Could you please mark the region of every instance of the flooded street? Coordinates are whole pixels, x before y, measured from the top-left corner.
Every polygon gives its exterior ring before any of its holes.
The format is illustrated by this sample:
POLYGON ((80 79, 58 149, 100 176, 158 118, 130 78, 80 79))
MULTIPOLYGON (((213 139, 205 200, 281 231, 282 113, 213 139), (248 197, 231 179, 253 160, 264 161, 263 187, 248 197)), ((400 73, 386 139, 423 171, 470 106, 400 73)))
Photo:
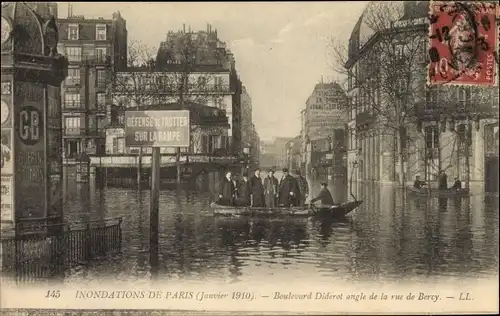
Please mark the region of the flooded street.
MULTIPOLYGON (((151 279, 232 282, 287 280, 310 282, 331 282, 335 280, 397 282, 429 277, 433 278, 496 277, 498 268, 498 196, 473 196, 461 199, 450 198, 442 200, 405 197, 394 187, 360 183, 356 197, 365 201, 346 221, 329 223, 306 219, 238 219, 214 217, 209 206, 214 197, 213 189, 199 190, 162 190, 160 198, 160 227, 158 265, 151 266, 149 247, 149 191, 117 188, 90 189, 88 185, 69 184, 65 200, 67 221, 123 217, 123 241, 121 254, 92 261, 90 265, 82 266, 66 272, 64 283, 100 283, 111 279, 115 283, 150 283, 151 279)), ((329 186, 336 201, 347 199, 348 192, 346 184, 337 182, 329 186)), ((313 195, 318 193, 318 185, 314 184, 313 195)))

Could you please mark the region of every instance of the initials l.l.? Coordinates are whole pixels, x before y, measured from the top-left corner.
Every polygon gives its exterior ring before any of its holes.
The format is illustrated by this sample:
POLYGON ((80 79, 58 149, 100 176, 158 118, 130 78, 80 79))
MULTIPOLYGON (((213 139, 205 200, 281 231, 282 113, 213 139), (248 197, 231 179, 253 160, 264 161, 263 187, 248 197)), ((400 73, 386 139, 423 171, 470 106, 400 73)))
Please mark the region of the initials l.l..
POLYGON ((463 293, 460 293, 459 300, 472 300, 472 299, 469 292, 465 293, 461 292, 463 293))

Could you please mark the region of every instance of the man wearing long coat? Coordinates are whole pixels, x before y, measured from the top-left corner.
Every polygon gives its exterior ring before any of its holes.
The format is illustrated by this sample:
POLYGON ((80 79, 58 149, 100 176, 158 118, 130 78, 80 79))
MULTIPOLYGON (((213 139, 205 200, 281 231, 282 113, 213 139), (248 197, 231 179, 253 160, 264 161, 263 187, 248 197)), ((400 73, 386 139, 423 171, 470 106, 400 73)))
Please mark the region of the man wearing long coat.
POLYGON ((264 207, 265 205, 264 193, 264 189, 261 177, 260 176, 260 169, 256 169, 254 174, 251 178, 250 180, 251 194, 251 199, 252 201, 251 206, 256 207, 264 207))
POLYGON ((308 185, 307 180, 306 178, 302 176, 300 170, 298 170, 295 172, 297 176, 296 178, 298 185, 299 189, 299 193, 297 198, 298 202, 298 205, 303 206, 305 205, 305 202, 309 194, 309 189, 308 185))
POLYGON ((235 187, 231 177, 231 172, 226 172, 226 175, 222 182, 219 194, 219 197, 218 204, 225 205, 229 206, 234 204, 235 192, 235 187))
POLYGON ((278 188, 279 184, 278 180, 274 177, 274 171, 269 169, 268 174, 264 179, 264 182, 265 200, 266 207, 270 208, 274 208, 276 205, 278 193, 278 188))
POLYGON ((251 191, 250 182, 248 178, 248 174, 244 173, 241 181, 239 181, 239 183, 237 205, 242 206, 250 206, 251 202, 251 191))
POLYGON ((280 182, 279 189, 279 205, 287 206, 296 205, 297 203, 296 197, 299 193, 299 190, 297 182, 294 177, 293 177, 288 173, 288 169, 284 167, 283 172, 283 176, 280 182))

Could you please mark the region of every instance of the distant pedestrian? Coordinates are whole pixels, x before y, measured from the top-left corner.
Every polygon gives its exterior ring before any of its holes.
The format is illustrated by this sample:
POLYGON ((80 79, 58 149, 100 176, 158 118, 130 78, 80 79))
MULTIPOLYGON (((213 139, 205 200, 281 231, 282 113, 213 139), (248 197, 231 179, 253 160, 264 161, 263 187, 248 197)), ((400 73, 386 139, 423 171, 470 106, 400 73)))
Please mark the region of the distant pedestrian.
POLYGON ((265 207, 264 189, 262 181, 260 174, 261 170, 260 169, 256 169, 253 176, 250 178, 251 198, 251 206, 254 207, 265 207))
POLYGON ((444 170, 440 170, 438 177, 438 189, 447 189, 447 175, 444 170))
POLYGON ((302 176, 300 170, 296 170, 296 172, 295 172, 297 176, 296 180, 297 180, 299 191, 298 199, 299 203, 298 202, 299 206, 304 206, 307 198, 309 194, 309 190, 308 183, 306 178, 302 176))
POLYGON ((453 186, 451 188, 455 190, 461 190, 462 188, 462 184, 458 177, 455 177, 455 180, 453 186))
POLYGON ((227 206, 234 205, 234 199, 235 189, 234 184, 232 180, 232 175, 230 171, 228 171, 225 176, 222 182, 219 194, 219 197, 218 204, 227 206))
POLYGON ((415 180, 414 183, 414 187, 415 189, 419 189, 426 185, 426 183, 425 182, 420 180, 420 176, 418 175, 417 175, 415 180))
POLYGON ((264 179, 265 202, 267 208, 273 208, 276 206, 278 194, 278 187, 279 183, 275 176, 274 175, 274 170, 270 168, 267 175, 264 179))

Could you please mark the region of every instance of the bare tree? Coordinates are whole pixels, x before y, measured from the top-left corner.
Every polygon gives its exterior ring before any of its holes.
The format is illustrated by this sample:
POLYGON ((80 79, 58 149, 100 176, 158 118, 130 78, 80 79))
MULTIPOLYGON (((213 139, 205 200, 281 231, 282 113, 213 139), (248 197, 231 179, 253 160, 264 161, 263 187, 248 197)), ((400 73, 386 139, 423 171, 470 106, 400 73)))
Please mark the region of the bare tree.
MULTIPOLYGON (((214 71, 213 65, 220 65, 222 70, 225 62, 224 57, 213 47, 208 47, 207 41, 199 36, 192 37, 193 33, 188 33, 180 32, 172 36, 171 46, 164 48, 163 52, 164 56, 158 54, 157 59, 158 70, 166 73, 166 88, 163 92, 168 96, 174 98, 180 105, 183 110, 188 102, 197 105, 208 105, 209 101, 213 101, 213 106, 221 108, 222 104, 222 96, 225 90, 229 89, 228 83, 224 84, 222 78, 218 76, 216 71, 214 71)), ((176 154, 177 176, 177 182, 180 183, 180 176, 181 170, 180 157, 181 149, 177 147, 176 154)), ((191 124, 191 135, 201 137, 200 127, 196 127, 191 124)), ((192 136, 191 141, 191 151, 195 151, 195 144, 199 144, 199 140, 192 136)), ((201 113, 198 113, 198 107, 191 107, 191 113, 193 117, 199 117, 201 113)))
MULTIPOLYGON (((204 115, 199 110, 205 105, 210 104, 221 109, 223 102, 223 95, 228 93, 229 85, 218 75, 218 71, 224 70, 227 65, 215 49, 215 59, 209 60, 209 65, 203 60, 207 50, 203 43, 193 39, 190 33, 178 33, 174 44, 170 47, 163 47, 158 50, 136 41, 130 43, 129 49, 128 71, 117 74, 114 79, 115 95, 114 104, 127 104, 131 107, 146 107, 161 104, 178 103, 181 109, 186 109, 188 104, 193 104, 189 107, 191 114, 191 132, 189 152, 197 152, 202 150, 200 144, 201 128, 193 124, 193 120, 204 115), (213 68, 214 63, 221 66, 213 68)), ((177 182, 180 183, 181 167, 180 160, 181 148, 176 148, 177 182)), ((142 147, 139 152, 139 156, 142 157, 142 147)))
MULTIPOLYGON (((111 79, 111 83, 113 94, 113 106, 122 109, 128 109, 133 108, 137 109, 147 107, 154 104, 160 103, 162 95, 157 93, 159 87, 155 85, 157 81, 155 79, 156 75, 154 69, 154 60, 156 49, 137 40, 133 40, 129 42, 127 49, 127 70, 115 73, 111 79)), ((143 148, 140 146, 139 151, 137 177, 138 184, 140 187, 142 164, 143 148)))
POLYGON ((358 116, 364 116, 370 122, 369 129, 361 133, 359 137, 377 135, 382 138, 385 145, 392 147, 395 157, 399 162, 399 184, 405 184, 405 163, 408 159, 409 151, 415 146, 409 146, 412 139, 408 132, 408 127, 416 122, 416 114, 419 107, 426 101, 426 47, 428 27, 425 20, 419 19, 401 19, 403 15, 402 4, 395 4, 391 2, 371 2, 363 14, 359 43, 346 43, 336 38, 332 38, 330 46, 334 61, 334 70, 348 79, 348 88, 359 87, 359 94, 351 100, 351 106, 355 108, 358 116), (360 46, 367 47, 366 52, 360 51, 360 46), (357 51, 353 57, 353 49, 357 51), (353 59, 357 59, 354 64, 353 59))
MULTIPOLYGON (((453 148, 449 153, 451 157, 441 157, 442 160, 449 159, 456 160, 456 165, 459 169, 458 176, 462 173, 465 177, 465 184, 468 188, 470 181, 472 164, 470 160, 472 141, 472 129, 480 130, 480 120, 486 118, 491 118, 496 110, 495 103, 498 108, 498 91, 495 87, 467 86, 448 86, 443 88, 438 95, 438 101, 441 105, 440 111, 441 117, 441 126, 440 133, 445 129, 453 132, 453 148), (462 165, 466 170, 459 170, 462 165)), ((477 137, 482 137, 484 141, 484 133, 476 133, 477 137)))

